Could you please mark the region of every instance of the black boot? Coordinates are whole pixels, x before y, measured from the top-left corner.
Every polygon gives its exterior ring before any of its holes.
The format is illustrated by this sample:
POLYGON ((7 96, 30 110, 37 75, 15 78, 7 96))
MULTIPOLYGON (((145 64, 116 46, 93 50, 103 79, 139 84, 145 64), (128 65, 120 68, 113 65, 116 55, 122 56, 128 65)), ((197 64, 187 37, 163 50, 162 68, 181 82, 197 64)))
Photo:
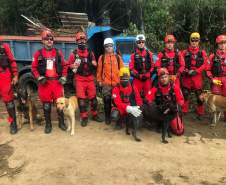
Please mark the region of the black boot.
POLYGON ((111 124, 111 120, 110 116, 111 112, 111 96, 104 96, 104 104, 105 118, 105 123, 106 125, 110 125, 111 124))
POLYGON ((99 122, 100 122, 104 121, 100 118, 99 117, 97 114, 93 116, 92 115, 92 120, 99 122))
MULTIPOLYGON (((97 99, 95 96, 94 98, 90 100, 91 108, 91 114, 93 111, 93 113, 97 112, 97 99)), ((93 116, 92 117, 93 120, 98 122, 102 122, 102 119, 97 116, 99 115, 96 114, 93 116)))
POLYGON ((116 121, 115 130, 121 130, 121 121, 119 120, 116 121))
POLYGON ((46 121, 45 132, 47 134, 51 133, 52 126, 51 123, 51 102, 44 102, 43 104, 44 116, 46 121))
POLYGON ((87 116, 86 118, 85 116, 82 120, 81 125, 83 127, 87 126, 88 120, 87 116))
POLYGON ((198 120, 202 121, 203 119, 204 121, 204 116, 200 114, 198 114, 198 120))
POLYGON ((18 130, 16 120, 15 105, 13 101, 8 101, 10 102, 5 102, 6 107, 9 115, 13 120, 11 123, 10 128, 10 133, 12 134, 16 134, 18 130))
POLYGON ((67 129, 67 127, 64 122, 64 115, 63 111, 61 111, 57 110, 58 117, 59 121, 59 128, 60 128, 64 131, 68 130, 67 129))

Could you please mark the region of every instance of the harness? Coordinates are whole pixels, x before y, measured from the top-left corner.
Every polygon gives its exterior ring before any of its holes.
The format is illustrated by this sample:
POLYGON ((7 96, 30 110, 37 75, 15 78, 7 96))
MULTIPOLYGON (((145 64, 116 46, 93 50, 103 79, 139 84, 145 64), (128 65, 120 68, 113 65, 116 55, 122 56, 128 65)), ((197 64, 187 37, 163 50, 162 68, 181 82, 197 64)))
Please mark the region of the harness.
MULTIPOLYGON (((40 75, 43 76, 46 74, 46 68, 47 62, 47 58, 43 56, 42 49, 38 50, 39 52, 39 54, 37 58, 38 62, 38 68, 37 68, 40 75)), ((55 58, 55 62, 56 72, 57 74, 62 75, 62 67, 61 62, 62 58, 57 49, 56 48, 52 48, 56 50, 57 54, 55 58)))
MULTIPOLYGON (((174 74, 176 74, 176 73, 179 69, 180 68, 179 57, 178 52, 174 50, 175 56, 172 58, 167 57, 166 54, 165 50, 164 50, 161 52, 163 55, 161 59, 161 67, 163 68, 170 69, 167 67, 172 66, 173 66, 173 70, 174 74), (173 60, 173 64, 172 62, 173 60)), ((171 72, 172 72, 172 71, 168 71, 171 72)))
POLYGON ((92 75, 96 68, 92 65, 93 57, 91 51, 87 49, 87 50, 89 54, 86 56, 82 56, 77 53, 77 49, 76 49, 72 52, 75 54, 76 58, 80 58, 81 60, 81 62, 78 68, 76 73, 82 76, 83 76, 87 77, 92 75), (85 71, 85 64, 87 64, 87 68, 85 71), (87 73, 89 74, 86 74, 87 73))
POLYGON ((165 101, 170 99, 170 97, 172 101, 175 102, 176 102, 175 93, 173 88, 174 84, 172 83, 170 83, 170 88, 169 93, 165 94, 164 95, 159 87, 159 85, 156 86, 157 90, 155 94, 155 97, 156 105, 160 105, 164 104, 165 101))
POLYGON ((10 61, 7 54, 5 49, 3 45, 0 44, 0 67, 4 69, 0 71, 0 73, 4 72, 6 69, 10 67, 10 61))
POLYGON ((151 69, 151 65, 152 59, 151 61, 150 55, 148 50, 146 50, 146 54, 144 55, 140 55, 136 52, 135 51, 134 57, 135 63, 134 67, 136 71, 138 71, 139 74, 144 74, 149 73, 147 72, 151 69), (147 71, 143 71, 144 68, 147 71))
POLYGON ((185 67, 188 69, 190 69, 191 66, 196 66, 194 67, 198 68, 202 66, 204 61, 203 56, 202 50, 200 47, 199 50, 197 54, 195 53, 191 53, 191 52, 188 48, 187 51, 185 53, 185 67), (195 64, 191 64, 191 60, 196 60, 196 64, 194 65, 195 64), (191 58, 193 54, 194 56, 195 54, 195 59, 193 59, 191 58))
POLYGON ((217 55, 215 51, 214 55, 213 60, 212 58, 213 64, 211 68, 211 72, 214 77, 216 76, 221 77, 226 76, 226 75, 222 74, 221 75, 219 74, 225 71, 222 70, 222 66, 223 68, 226 67, 226 58, 222 58, 217 55))

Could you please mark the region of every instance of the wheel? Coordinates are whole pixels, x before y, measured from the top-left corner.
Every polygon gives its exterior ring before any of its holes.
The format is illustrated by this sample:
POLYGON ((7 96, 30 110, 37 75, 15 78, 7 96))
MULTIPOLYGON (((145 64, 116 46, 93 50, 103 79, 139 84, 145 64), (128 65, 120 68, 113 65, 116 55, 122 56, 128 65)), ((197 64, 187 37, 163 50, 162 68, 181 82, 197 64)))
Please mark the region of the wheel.
POLYGON ((34 94, 34 93, 37 94, 38 90, 38 83, 35 79, 31 72, 29 72, 24 74, 20 77, 19 82, 19 83, 21 86, 25 86, 27 89, 29 95, 34 94))

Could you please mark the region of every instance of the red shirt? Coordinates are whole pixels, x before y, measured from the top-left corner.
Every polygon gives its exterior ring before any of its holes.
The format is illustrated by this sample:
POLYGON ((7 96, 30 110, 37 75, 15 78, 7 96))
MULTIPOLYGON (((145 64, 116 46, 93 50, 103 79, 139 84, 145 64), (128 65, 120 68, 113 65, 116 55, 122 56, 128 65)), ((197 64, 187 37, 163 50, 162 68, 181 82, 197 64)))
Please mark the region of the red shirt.
MULTIPOLYGON (((212 69, 213 62, 212 60, 215 54, 211 54, 207 63, 206 68, 206 74, 208 78, 212 81, 213 80, 213 76, 211 72, 211 67, 212 69)), ((221 68, 222 72, 218 75, 225 75, 226 77, 226 60, 221 60, 221 68)), ((218 56, 222 59, 224 59, 222 58, 226 59, 226 51, 222 52, 219 52, 217 49, 216 54, 218 56)))
MULTIPOLYGON (((184 105, 184 98, 180 88, 177 85, 173 84, 173 89, 174 91, 177 104, 179 104, 182 108, 184 105)), ((149 102, 149 103, 153 103, 153 101, 152 101, 155 97, 155 95, 158 89, 157 87, 153 87, 148 93, 145 98, 150 101, 149 102)), ((162 93, 163 94, 167 94, 170 92, 171 86, 170 88, 170 83, 165 87, 163 87, 159 82, 158 86, 162 93)), ((163 100, 163 105, 165 101, 166 100, 163 100)), ((171 97, 168 98, 171 99, 171 97)))
MULTIPOLYGON (((201 74, 205 69, 207 64, 208 56, 207 58, 207 54, 204 49, 203 51, 202 49, 202 57, 204 60, 203 65, 198 68, 196 66, 196 60, 195 60, 197 57, 197 55, 200 49, 199 50, 199 46, 196 48, 195 49, 190 46, 190 47, 182 52, 183 59, 184 57, 185 59, 185 54, 187 51, 188 50, 190 51, 192 56, 191 57, 191 65, 190 69, 192 70, 196 70, 198 74, 199 73, 201 74)), ((188 71, 187 67, 185 70, 186 71, 188 71)))
MULTIPOLYGON (((42 53, 44 57, 49 59, 53 61, 53 68, 50 72, 48 68, 46 71, 46 73, 45 77, 57 77, 61 76, 56 73, 55 60, 57 55, 57 51, 54 47, 53 49, 48 51, 43 46, 42 50, 42 53)), ((33 60, 31 65, 32 67, 32 72, 36 78, 41 75, 38 72, 37 67, 38 69, 38 59, 37 59, 40 54, 40 53, 38 50, 34 55, 33 60)), ((62 73, 62 76, 66 76, 67 78, 67 70, 68 68, 63 56, 63 55, 59 50, 58 52, 61 56, 62 73)))
MULTIPOLYGON (((15 61, 15 59, 12 54, 9 46, 5 43, 3 43, 2 46, 4 47, 7 54, 8 58, 10 61, 10 67, 11 65, 10 69, 13 76, 18 76, 19 74, 17 70, 17 65, 15 61)), ((0 71, 3 70, 0 66, 0 71)))
MULTIPOLYGON (((145 67, 145 63, 143 63, 143 67, 144 67, 142 70, 143 72, 147 72, 146 74, 139 74, 138 71, 135 70, 135 61, 134 57, 135 53, 132 54, 130 60, 129 65, 129 69, 132 70, 133 70, 133 72, 142 76, 144 75, 148 77, 146 78, 150 78, 151 76, 152 71, 153 73, 154 67, 154 62, 152 54, 149 51, 149 55, 151 60, 151 67, 149 71, 146 70, 145 67)), ((145 58, 147 51, 145 49, 142 51, 141 51, 138 49, 136 49, 136 53, 140 55, 141 57, 142 55, 142 59, 146 59, 145 58)))
MULTIPOLYGON (((120 85, 122 84, 119 84, 120 88, 117 86, 113 88, 112 93, 113 100, 117 107, 118 107, 124 110, 125 112, 127 107, 127 106, 131 105, 128 99, 128 103, 125 99, 122 103, 121 95, 120 97, 120 92, 122 92, 124 96, 130 95, 132 92, 132 86, 129 82, 129 86, 126 88, 124 88, 120 85)), ((136 87, 134 85, 133 88, 135 94, 135 98, 137 105, 142 105, 143 103, 139 93, 136 87)))
MULTIPOLYGON (((181 53, 179 52, 178 51, 179 58, 179 62, 180 66, 178 71, 175 73, 174 74, 174 69, 173 62, 174 61, 170 60, 170 65, 168 65, 168 70, 170 75, 177 75, 179 77, 183 72, 185 68, 185 63, 181 53)), ((161 68, 161 59, 163 55, 163 53, 161 52, 159 53, 158 54, 156 60, 155 66, 159 68, 161 68)), ((169 50, 165 49, 165 55, 169 58, 173 58, 175 57, 175 53, 174 50, 169 50)))
MULTIPOLYGON (((87 76, 83 76, 79 74, 75 73, 74 76, 75 80, 82 81, 93 81, 94 79, 94 75, 87 76)), ((86 70, 87 68, 87 63, 85 63, 85 58, 83 57, 87 57, 89 54, 88 50, 87 49, 83 50, 80 50, 78 47, 77 49, 77 53, 81 56, 83 56, 82 59, 85 64, 85 68, 84 70, 85 74, 88 74, 86 70)), ((68 63, 69 67, 72 69, 71 67, 72 65, 75 61, 75 54, 73 53, 71 53, 69 58, 68 63)), ((92 54, 93 61, 95 61, 95 57, 93 53, 94 52, 91 52, 92 54)), ((97 67, 97 66, 98 65, 94 66, 97 67)))

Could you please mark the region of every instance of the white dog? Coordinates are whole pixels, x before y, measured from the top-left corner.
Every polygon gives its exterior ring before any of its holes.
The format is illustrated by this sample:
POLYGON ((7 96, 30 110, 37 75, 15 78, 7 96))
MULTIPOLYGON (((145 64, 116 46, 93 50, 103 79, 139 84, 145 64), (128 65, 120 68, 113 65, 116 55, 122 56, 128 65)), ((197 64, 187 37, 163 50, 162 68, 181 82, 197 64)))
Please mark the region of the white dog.
POLYGON ((70 131, 71 129, 71 136, 74 135, 75 123, 75 111, 77 110, 78 106, 78 102, 76 97, 74 96, 70 97, 69 99, 61 97, 62 98, 58 98, 56 103, 57 105, 57 109, 62 110, 63 110, 64 114, 65 115, 67 119, 68 127, 67 131, 70 131))

